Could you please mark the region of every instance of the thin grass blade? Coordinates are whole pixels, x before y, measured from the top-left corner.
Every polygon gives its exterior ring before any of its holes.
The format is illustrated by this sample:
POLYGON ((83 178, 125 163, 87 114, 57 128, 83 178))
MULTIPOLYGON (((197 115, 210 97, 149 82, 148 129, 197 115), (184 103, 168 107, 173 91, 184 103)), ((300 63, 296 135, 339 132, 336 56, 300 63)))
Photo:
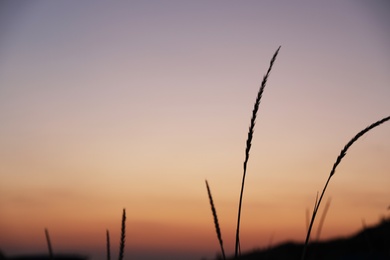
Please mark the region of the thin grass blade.
POLYGON ((109 230, 106 230, 106 246, 107 256, 107 260, 110 260, 111 259, 110 246, 110 239, 109 230))
POLYGON ((50 259, 53 259, 53 253, 51 241, 48 230, 49 229, 45 228, 45 234, 47 242, 49 254, 50 259))

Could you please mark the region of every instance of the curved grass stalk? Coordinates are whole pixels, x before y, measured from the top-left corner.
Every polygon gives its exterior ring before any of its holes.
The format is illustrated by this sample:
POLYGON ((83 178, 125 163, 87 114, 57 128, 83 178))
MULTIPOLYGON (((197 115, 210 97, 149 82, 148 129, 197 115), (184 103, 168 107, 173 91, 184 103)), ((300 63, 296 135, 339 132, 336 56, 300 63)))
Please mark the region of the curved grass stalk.
POLYGON ((334 175, 337 167, 345 156, 347 151, 352 145, 354 143, 362 136, 374 128, 384 123, 389 120, 390 120, 390 116, 388 116, 370 125, 359 132, 347 143, 341 151, 334 164, 332 168, 328 178, 323 189, 319 199, 314 209, 308 230, 303 251, 301 258, 301 260, 304 260, 306 255, 307 248, 309 241, 312 227, 317 213, 321 202, 328 185, 332 176, 334 175))

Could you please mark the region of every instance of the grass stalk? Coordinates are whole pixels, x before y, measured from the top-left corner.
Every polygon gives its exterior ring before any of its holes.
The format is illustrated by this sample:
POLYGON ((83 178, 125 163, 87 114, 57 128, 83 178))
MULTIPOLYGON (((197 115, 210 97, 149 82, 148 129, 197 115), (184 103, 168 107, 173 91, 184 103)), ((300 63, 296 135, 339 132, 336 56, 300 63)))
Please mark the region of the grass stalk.
POLYGON ((267 82, 268 77, 271 71, 272 67, 280 49, 280 45, 272 57, 267 73, 264 76, 260 87, 257 96, 252 113, 252 117, 251 120, 247 139, 246 143, 245 158, 243 165, 243 174, 240 194, 238 210, 237 225, 236 232, 235 255, 237 259, 240 246, 240 241, 239 237, 240 225, 241 214, 242 202, 244 188, 246 173, 247 165, 249 158, 249 154, 251 146, 251 142, 253 137, 255 124, 256 122, 257 113, 262 95, 267 82))
POLYGON ((110 249, 110 239, 109 230, 106 230, 106 244, 107 256, 107 260, 110 260, 111 256, 110 249))
POLYGON ((326 190, 331 178, 335 173, 337 167, 345 156, 348 149, 362 136, 374 128, 384 123, 389 120, 390 120, 390 116, 388 116, 370 125, 359 132, 347 143, 341 151, 334 164, 331 170, 327 180, 321 194, 319 199, 314 209, 310 223, 305 241, 305 243, 302 254, 301 260, 304 260, 306 255, 307 248, 309 241, 312 227, 317 213, 321 202, 326 190))
POLYGON ((331 203, 331 200, 330 197, 325 205, 324 210, 321 216, 318 227, 316 237, 316 241, 319 241, 323 225, 328 211, 331 203))
MULTIPOLYGON (((307 218, 306 216, 307 220, 305 221, 307 221, 306 232, 308 232, 310 224, 310 221, 309 210, 307 210, 307 218)), ((318 200, 318 190, 317 193, 315 203, 313 209, 313 213, 311 214, 314 214, 314 210, 315 211, 318 200)))
POLYGON ((221 232, 217 215, 213 200, 212 196, 207 180, 205 181, 209 199, 212 212, 214 221, 215 228, 216 230, 217 236, 221 249, 222 256, 224 260, 226 259, 223 243, 221 232))
POLYGON ((52 246, 48 230, 49 229, 45 228, 45 234, 48 247, 49 254, 49 258, 52 259, 53 259, 53 253, 52 246))
POLYGON ((120 244, 119 253, 119 260, 123 260, 125 244, 125 240, 126 224, 125 226, 126 218, 126 211, 127 210, 123 209, 122 219, 121 228, 120 244))

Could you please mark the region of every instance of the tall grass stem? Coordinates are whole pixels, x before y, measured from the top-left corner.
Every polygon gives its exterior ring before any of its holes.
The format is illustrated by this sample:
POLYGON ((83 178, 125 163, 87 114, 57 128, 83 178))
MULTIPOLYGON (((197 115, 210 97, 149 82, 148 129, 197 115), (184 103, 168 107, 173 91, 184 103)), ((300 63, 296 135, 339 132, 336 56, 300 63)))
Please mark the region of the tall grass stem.
POLYGON ((252 139, 253 137, 257 114, 262 95, 268 79, 270 73, 281 46, 279 46, 272 58, 267 72, 264 76, 260 87, 257 96, 252 113, 252 117, 251 120, 247 139, 246 143, 245 158, 243 165, 243 174, 240 194, 238 210, 237 224, 236 233, 235 254, 235 258, 237 258, 240 247, 240 235, 239 237, 240 225, 241 214, 242 202, 243 194, 245 181, 247 165, 249 158, 249 154, 251 146, 252 139))

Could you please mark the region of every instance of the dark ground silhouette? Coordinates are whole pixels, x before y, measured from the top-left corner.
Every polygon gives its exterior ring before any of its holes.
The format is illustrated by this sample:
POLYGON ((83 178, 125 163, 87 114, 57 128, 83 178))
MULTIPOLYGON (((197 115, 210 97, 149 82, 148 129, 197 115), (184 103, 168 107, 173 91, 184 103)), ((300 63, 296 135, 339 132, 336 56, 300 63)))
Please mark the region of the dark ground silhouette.
MULTIPOLYGON (((307 251, 306 260, 390 260, 390 219, 383 219, 378 225, 371 227, 367 227, 352 236, 344 238, 339 238, 326 241, 310 243, 307 251)), ((300 260, 303 249, 303 243, 287 242, 267 249, 257 250, 243 254, 239 259, 244 260, 300 260)), ((232 257, 227 259, 234 259, 232 257)))

